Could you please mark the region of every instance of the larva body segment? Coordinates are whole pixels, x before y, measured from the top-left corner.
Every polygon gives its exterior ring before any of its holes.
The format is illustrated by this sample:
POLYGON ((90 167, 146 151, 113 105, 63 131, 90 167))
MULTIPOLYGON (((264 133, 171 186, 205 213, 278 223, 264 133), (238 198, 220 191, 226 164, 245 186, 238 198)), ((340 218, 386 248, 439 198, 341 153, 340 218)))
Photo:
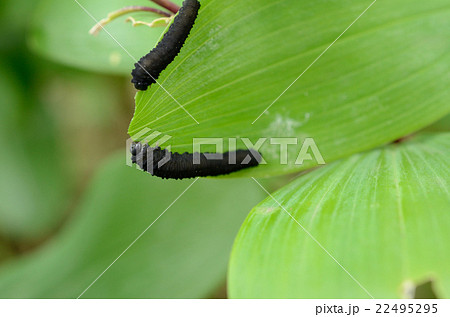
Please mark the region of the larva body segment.
POLYGON ((147 90, 148 86, 156 82, 161 72, 173 61, 180 51, 186 40, 195 22, 201 4, 196 0, 185 0, 173 22, 157 46, 139 60, 132 71, 132 79, 131 81, 137 90, 147 90))
POLYGON ((207 156, 212 153, 172 153, 165 149, 164 150, 159 147, 150 147, 146 144, 134 143, 131 148, 132 158, 132 162, 138 165, 141 169, 150 173, 151 175, 169 179, 179 179, 223 175, 238 171, 247 168, 257 166, 261 160, 261 154, 255 150, 240 150, 224 153, 220 159, 212 159, 207 156), (195 155, 199 160, 197 165, 195 160, 195 155))

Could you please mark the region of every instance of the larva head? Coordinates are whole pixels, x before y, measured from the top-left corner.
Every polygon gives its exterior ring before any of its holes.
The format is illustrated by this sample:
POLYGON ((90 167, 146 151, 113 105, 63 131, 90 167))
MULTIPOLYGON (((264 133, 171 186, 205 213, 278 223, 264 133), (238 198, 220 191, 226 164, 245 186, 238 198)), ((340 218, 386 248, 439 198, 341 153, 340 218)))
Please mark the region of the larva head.
POLYGON ((143 91, 147 90, 148 86, 148 84, 147 83, 139 82, 135 82, 134 85, 137 90, 139 90, 143 91))

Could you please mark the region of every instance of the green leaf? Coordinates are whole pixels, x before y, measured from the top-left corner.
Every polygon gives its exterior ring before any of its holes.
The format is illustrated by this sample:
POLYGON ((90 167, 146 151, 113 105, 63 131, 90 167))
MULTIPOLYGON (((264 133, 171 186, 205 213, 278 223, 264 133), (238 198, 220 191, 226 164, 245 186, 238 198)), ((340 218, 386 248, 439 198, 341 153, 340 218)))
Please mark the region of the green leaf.
MULTIPOLYGON (((105 28, 116 40, 112 39, 104 30, 97 36, 90 35, 88 31, 97 23, 74 1, 45 0, 41 2, 34 15, 29 41, 30 47, 37 52, 55 61, 71 66, 104 73, 129 75, 136 60, 150 51, 157 41, 160 35, 164 31, 164 27, 151 28, 142 26, 133 28, 130 23, 124 23, 126 17, 131 16, 150 21, 161 16, 147 12, 127 15, 108 24, 105 28), (131 57, 120 47, 122 46, 127 50, 131 57)), ((77 0, 98 22, 109 13, 125 6, 138 5, 161 8, 147 0, 77 0)), ((182 0, 171 1, 180 4, 182 0)))
POLYGON ((39 239, 49 234, 60 222, 68 202, 66 195, 70 182, 66 178, 66 173, 61 164, 61 154, 55 143, 55 132, 52 120, 39 102, 37 102, 31 88, 19 85, 16 74, 11 70, 0 63, 0 94, 2 98, 2 105, 0 109, 0 148, 4 149, 0 153, 0 235, 5 236, 9 239, 22 242, 26 240, 39 239), (22 98, 21 93, 25 93, 28 99, 22 98))
POLYGON ((446 132, 450 131, 450 115, 448 115, 435 122, 431 125, 426 127, 423 131, 430 132, 446 132))
POLYGON ((209 296, 225 279, 227 262, 233 239, 249 209, 266 196, 249 180, 198 180, 182 195, 194 180, 172 181, 159 179, 127 166, 122 154, 108 161, 95 178, 74 217, 62 232, 49 243, 36 252, 16 261, 12 261, 0 268, 0 298, 73 298, 78 296, 155 220, 167 209, 165 213, 135 242, 83 296, 84 298, 193 298, 209 296))
POLYGON ((448 207, 450 203, 450 168, 448 158, 450 154, 450 133, 419 136, 406 142, 387 146, 367 153, 359 154, 304 175, 275 193, 255 207, 245 221, 235 241, 229 267, 229 296, 237 298, 368 298, 368 294, 358 285, 357 280, 374 298, 395 298, 411 296, 411 286, 430 280, 437 295, 442 298, 450 297, 450 278, 448 267, 450 260, 450 215, 448 207), (289 212, 298 224, 290 217, 289 212))
MULTIPOLYGON (((447 0, 425 1, 409 0, 377 1, 257 121, 252 123, 295 79, 313 63, 316 59, 373 1, 290 0, 269 2, 264 0, 232 1, 202 0, 200 13, 188 39, 177 58, 162 73, 159 80, 164 89, 154 84, 148 91, 137 93, 135 114, 128 130, 132 137, 146 127, 173 136, 168 142, 176 152, 192 151, 193 138, 212 137, 225 138, 225 149, 228 149, 228 138, 247 137, 254 143, 260 138, 285 137, 298 137, 298 144, 290 146, 288 165, 281 165, 279 146, 266 141, 261 151, 268 164, 243 172, 237 175, 265 176, 302 170, 316 165, 315 161, 307 161, 302 165, 294 165, 304 138, 313 137, 326 162, 378 146, 415 131, 442 117, 450 111, 449 95, 450 35, 450 12, 447 0), (171 94, 200 124, 187 115, 165 90, 171 94)), ((204 151, 215 151, 215 146, 205 147, 204 151)), ((246 147, 239 141, 238 148, 246 147)))

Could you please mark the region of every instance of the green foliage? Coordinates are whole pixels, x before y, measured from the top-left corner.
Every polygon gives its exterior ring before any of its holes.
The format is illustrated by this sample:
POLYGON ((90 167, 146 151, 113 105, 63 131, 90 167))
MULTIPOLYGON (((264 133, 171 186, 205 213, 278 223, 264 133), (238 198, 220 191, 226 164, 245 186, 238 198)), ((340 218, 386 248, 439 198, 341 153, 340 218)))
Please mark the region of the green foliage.
POLYGON ((262 192, 252 185, 252 180, 198 180, 172 205, 175 200, 194 180, 172 181, 158 179, 125 165, 122 153, 110 159, 98 174, 84 196, 75 217, 67 224, 64 231, 45 247, 21 259, 4 264, 0 271, 0 298, 76 298, 162 213, 171 206, 161 217, 82 297, 89 298, 193 298, 210 296, 222 283, 233 239, 248 210, 264 197, 262 192))
POLYGON ((29 21, 28 17, 32 15, 38 2, 37 1, 21 0, 2 0, 0 4, 0 28, 2 31, 0 34, 0 53, 12 50, 19 45, 23 45, 23 41, 25 37, 27 29, 29 28, 29 21))
POLYGON ((64 179, 66 174, 62 167, 60 159, 60 152, 55 143, 55 131, 49 114, 35 103, 27 103, 21 96, 21 91, 27 91, 32 95, 29 89, 19 84, 12 70, 0 64, 0 94, 2 98, 2 105, 0 109, 0 168, 0 234, 11 239, 26 240, 41 238, 50 232, 61 220, 67 201, 66 197, 69 183, 64 179))
POLYGON ((450 114, 435 122, 431 125, 426 127, 424 130, 424 131, 431 132, 446 132, 450 131, 450 114))
MULTIPOLYGON (((449 255, 449 133, 426 134, 394 144, 384 145, 419 130, 449 131, 450 93, 450 37, 448 1, 391 0, 378 1, 329 48, 331 44, 373 1, 287 0, 273 2, 260 0, 200 0, 202 5, 199 17, 179 56, 162 72, 159 82, 200 124, 195 123, 158 84, 136 95, 136 110, 128 131, 132 137, 144 127, 172 136, 168 143, 175 152, 192 151, 192 138, 201 137, 225 138, 225 150, 230 137, 249 138, 254 144, 259 138, 298 137, 298 145, 290 145, 287 165, 280 164, 279 147, 267 141, 260 150, 268 163, 230 176, 277 176, 258 181, 270 191, 278 189, 274 196, 284 210, 270 197, 254 207, 237 236, 229 265, 229 291, 232 298, 265 297, 369 297, 410 297, 414 285, 430 281, 438 297, 450 297, 449 255), (315 161, 294 165, 304 138, 313 137, 328 166, 312 171, 315 161), (326 253, 287 213, 288 212, 327 249, 326 253), (291 184, 286 174, 301 172, 291 184), (281 93, 304 71, 308 70, 278 99, 281 93), (351 278, 329 255, 328 251, 355 279, 351 278), (278 100, 257 120, 258 116, 274 101, 278 100)), ((134 62, 149 51, 160 38, 164 28, 132 27, 121 18, 105 27, 121 45, 103 31, 96 37, 87 33, 95 22, 75 1, 5 1, 0 4, 1 26, 7 36, 0 47, 0 94, 2 98, 0 114, 0 210, 0 298, 73 298, 80 295, 167 207, 172 206, 82 296, 88 298, 207 298, 225 283, 226 266, 232 242, 247 212, 266 196, 252 179, 198 179, 177 202, 171 204, 194 180, 178 181, 159 180, 125 165, 123 157, 110 154, 123 147, 133 105, 130 75, 134 62), (109 78, 56 67, 27 53, 23 39, 30 22, 27 45, 41 56, 75 68, 123 76, 109 78)), ((98 20, 120 7, 131 5, 156 6, 147 0, 76 0, 98 20)), ((146 13, 132 15, 139 19, 150 21, 158 16, 146 13)))
POLYGON ((229 293, 233 298, 365 298, 369 296, 331 257, 328 252, 375 298, 398 298, 407 296, 408 285, 431 280, 438 296, 446 299, 450 294, 450 278, 448 267, 450 260, 450 251, 448 247, 450 219, 448 207, 450 203, 450 171, 448 160, 450 153, 450 133, 420 136, 408 141, 353 156, 312 172, 287 185, 256 206, 245 221, 236 239, 229 267, 229 293), (311 236, 319 242, 327 251, 323 250, 311 236), (288 213, 294 217, 299 224, 294 221, 288 213))
MULTIPOLYGON (((430 2, 403 0, 377 2, 256 122, 252 123, 338 36, 372 1, 303 1, 293 0, 278 2, 252 1, 202 1, 202 9, 187 42, 178 57, 162 74, 159 81, 164 87, 201 125, 196 124, 166 92, 157 85, 145 92, 138 92, 136 99, 136 112, 129 129, 131 137, 146 127, 171 135, 172 149, 180 152, 192 151, 192 137, 248 137, 254 142, 262 137, 299 137, 298 145, 290 146, 288 165, 280 165, 278 146, 266 142, 260 151, 269 164, 243 172, 239 175, 271 176, 308 168, 316 164, 309 160, 302 166, 294 164, 304 138, 313 136, 327 162, 375 147, 422 128, 450 111, 449 94, 450 78, 446 75, 449 71, 450 28, 446 27, 450 18, 446 0, 430 2)), ((204 150, 215 150, 212 146, 204 150)))

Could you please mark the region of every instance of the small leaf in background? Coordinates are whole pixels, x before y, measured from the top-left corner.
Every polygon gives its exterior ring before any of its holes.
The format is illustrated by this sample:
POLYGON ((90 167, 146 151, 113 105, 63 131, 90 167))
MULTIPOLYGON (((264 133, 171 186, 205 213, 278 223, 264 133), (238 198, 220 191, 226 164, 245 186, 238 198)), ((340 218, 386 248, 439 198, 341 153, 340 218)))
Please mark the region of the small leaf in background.
MULTIPOLYGON (((266 176, 297 171, 316 165, 316 161, 306 161, 304 165, 294 165, 304 138, 313 137, 326 162, 387 143, 423 127, 442 117, 450 111, 449 99, 450 31, 450 13, 447 0, 426 1, 410 0, 377 1, 322 57, 253 124, 256 119, 373 1, 288 0, 282 1, 251 0, 245 1, 227 1, 201 0, 202 7, 189 37, 177 58, 162 73, 159 79, 165 90, 155 84, 148 90, 137 94, 135 115, 128 130, 132 136, 147 128, 171 135, 172 150, 179 152, 192 151, 192 139, 196 137, 220 137, 225 139, 235 137, 249 137, 254 144, 259 138, 284 137, 297 137, 299 144, 290 146, 288 165, 281 165, 279 146, 265 142, 261 152, 269 164, 231 176, 241 175, 266 176), (199 125, 165 92, 166 89, 199 123, 199 125)), ((211 144, 205 151, 216 150, 211 144)))
POLYGON ((450 251, 448 244, 450 237, 449 189, 450 171, 448 159, 450 155, 450 133, 437 134, 426 134, 404 142, 388 146, 339 161, 300 177, 275 193, 254 208, 241 228, 234 245, 229 267, 229 295, 233 298, 368 298, 368 294, 289 216, 288 211, 374 298, 398 298, 411 296, 414 286, 430 282, 436 295, 441 298, 450 297, 450 251), (280 203, 285 210, 276 203, 274 199, 280 203))
MULTIPOLYGON (((266 196, 251 180, 218 180, 198 179, 167 211, 83 296, 83 298, 194 298, 210 296, 225 280, 226 267, 233 239, 251 207, 266 196)), ((124 156, 120 155, 109 160, 101 170, 86 193, 75 216, 62 232, 40 250, 4 264, 0 271, 0 298, 76 298, 190 185, 194 180, 176 181, 162 180, 125 165, 124 156)))
MULTIPOLYGON (((29 43, 31 48, 37 52, 57 62, 83 69, 112 74, 120 74, 129 76, 135 62, 105 31, 101 31, 97 36, 89 35, 89 30, 97 23, 74 1, 45 0, 40 3, 34 15, 29 43)), ((125 23, 127 15, 108 24, 105 28, 137 61, 155 45, 165 27, 160 27, 151 28, 142 26, 134 27, 129 23, 125 23)), ((159 7, 147 0, 77 0, 98 22, 111 12, 126 6, 140 6, 159 7)), ((146 12, 133 14, 129 16, 152 20, 161 16, 146 12)), ((174 0, 175 3, 181 3, 183 0, 174 0)))

